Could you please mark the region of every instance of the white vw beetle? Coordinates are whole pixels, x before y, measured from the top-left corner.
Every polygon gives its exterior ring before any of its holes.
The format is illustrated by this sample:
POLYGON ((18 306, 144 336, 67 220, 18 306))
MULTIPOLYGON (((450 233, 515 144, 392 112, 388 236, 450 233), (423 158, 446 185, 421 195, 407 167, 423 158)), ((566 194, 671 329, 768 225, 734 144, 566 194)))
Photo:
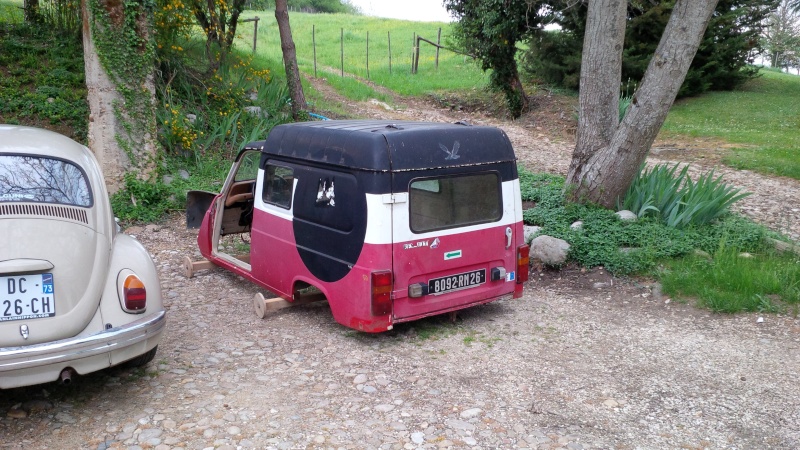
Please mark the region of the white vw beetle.
POLYGON ((143 365, 154 358, 165 324, 165 315, 157 271, 148 253, 136 240, 118 231, 98 163, 88 148, 54 132, 22 126, 0 125, 0 389, 57 381, 69 382, 73 373, 84 374, 126 362, 133 365, 143 365))

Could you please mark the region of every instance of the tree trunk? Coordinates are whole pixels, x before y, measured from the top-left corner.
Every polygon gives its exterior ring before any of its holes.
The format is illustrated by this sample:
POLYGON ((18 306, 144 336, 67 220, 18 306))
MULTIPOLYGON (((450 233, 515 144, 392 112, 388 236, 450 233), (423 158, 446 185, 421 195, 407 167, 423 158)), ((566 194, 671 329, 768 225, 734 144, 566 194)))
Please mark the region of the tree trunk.
POLYGON ((39 13, 39 0, 25 0, 23 4, 24 19, 26 23, 34 23, 38 22, 40 18, 39 13))
POLYGON ((623 39, 626 1, 620 0, 597 0, 590 2, 581 72, 579 124, 576 146, 566 181, 567 198, 572 201, 593 203, 612 208, 625 193, 636 175, 665 119, 690 66, 718 0, 677 0, 658 47, 638 88, 633 96, 630 109, 620 124, 618 108, 621 58, 623 39))
POLYGON ((287 7, 287 0, 276 0, 275 15, 277 19, 288 87, 292 102, 292 115, 294 120, 300 120, 300 113, 306 110, 307 106, 302 87, 296 57, 296 51, 291 32, 287 7))
MULTIPOLYGON (((110 77, 103 67, 95 45, 93 33, 90 24, 93 19, 88 4, 89 0, 82 0, 81 5, 82 12, 83 40, 86 86, 90 112, 88 128, 88 146, 94 153, 102 169, 107 187, 111 194, 122 188, 125 173, 135 170, 141 177, 150 174, 154 165, 157 146, 156 137, 155 114, 153 109, 152 120, 148 120, 144 130, 139 126, 137 136, 129 136, 122 121, 130 120, 130 115, 120 107, 120 117, 115 112, 115 106, 126 104, 110 77), (119 142, 128 142, 131 147, 130 152, 126 152, 119 142), (134 138, 133 143, 126 138, 134 138)), ((149 105, 154 109, 155 101, 155 87, 153 73, 142 81, 140 95, 149 95, 149 105)), ((123 8, 123 3, 115 2, 106 6, 108 8, 123 8)), ((124 16, 121 11, 112 11, 120 17, 124 16)), ((152 36, 139 36, 148 39, 152 36)))

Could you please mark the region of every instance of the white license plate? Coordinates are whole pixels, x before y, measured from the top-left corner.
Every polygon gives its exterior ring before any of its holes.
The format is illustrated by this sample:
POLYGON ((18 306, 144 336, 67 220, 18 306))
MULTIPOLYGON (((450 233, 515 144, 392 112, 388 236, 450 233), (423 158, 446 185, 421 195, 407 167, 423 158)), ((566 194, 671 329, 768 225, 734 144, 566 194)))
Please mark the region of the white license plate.
POLYGON ((475 287, 486 282, 486 269, 482 269, 473 271, 457 274, 447 276, 429 280, 428 285, 429 294, 437 294, 475 287))
POLYGON ((42 318, 55 316, 55 305, 53 276, 50 272, 43 274, 38 274, 0 277, 0 322, 18 320, 42 318))

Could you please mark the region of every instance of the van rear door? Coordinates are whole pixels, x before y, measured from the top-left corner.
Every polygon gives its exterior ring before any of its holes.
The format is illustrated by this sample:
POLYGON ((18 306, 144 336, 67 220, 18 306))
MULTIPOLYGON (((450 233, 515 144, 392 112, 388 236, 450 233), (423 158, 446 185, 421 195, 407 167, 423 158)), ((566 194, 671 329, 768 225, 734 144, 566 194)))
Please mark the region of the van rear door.
POLYGON ((514 295, 516 285, 517 247, 522 243, 521 203, 516 169, 511 162, 468 168, 460 167, 401 174, 396 172, 395 177, 407 177, 407 195, 394 195, 402 200, 393 204, 393 263, 394 267, 393 322, 402 322, 452 311, 514 295))

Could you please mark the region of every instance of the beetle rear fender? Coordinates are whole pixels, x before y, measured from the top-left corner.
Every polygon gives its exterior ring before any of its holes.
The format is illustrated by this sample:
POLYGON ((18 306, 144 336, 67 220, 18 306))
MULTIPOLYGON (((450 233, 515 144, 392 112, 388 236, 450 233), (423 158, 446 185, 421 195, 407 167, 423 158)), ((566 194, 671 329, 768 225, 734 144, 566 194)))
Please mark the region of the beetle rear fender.
POLYGON ((144 316, 155 313, 164 309, 159 278, 155 265, 145 248, 136 240, 126 234, 118 234, 114 239, 107 277, 100 306, 101 314, 105 327, 116 327, 140 319, 144 316), (120 293, 122 289, 120 275, 133 274, 141 280, 146 293, 146 308, 144 312, 134 313, 125 313, 121 303, 120 293))

